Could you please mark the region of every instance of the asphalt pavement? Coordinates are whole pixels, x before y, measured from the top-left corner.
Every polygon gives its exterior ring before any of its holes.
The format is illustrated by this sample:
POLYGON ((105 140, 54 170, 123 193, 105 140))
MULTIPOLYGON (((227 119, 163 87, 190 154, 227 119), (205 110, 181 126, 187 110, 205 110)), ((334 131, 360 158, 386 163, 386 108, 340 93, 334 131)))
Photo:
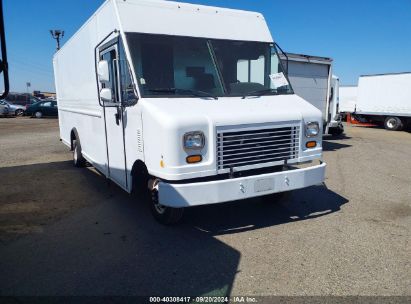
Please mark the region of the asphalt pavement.
POLYGON ((57 119, 0 119, 0 295, 170 295, 385 295, 411 295, 410 245, 411 211, 411 132, 390 132, 383 129, 346 126, 346 136, 335 138, 327 136, 324 140, 324 160, 328 163, 325 184, 295 191, 279 201, 262 198, 211 206, 198 207, 187 210, 183 223, 175 227, 161 226, 153 220, 146 205, 108 182, 92 168, 75 169, 71 163, 71 153, 59 140, 57 119))

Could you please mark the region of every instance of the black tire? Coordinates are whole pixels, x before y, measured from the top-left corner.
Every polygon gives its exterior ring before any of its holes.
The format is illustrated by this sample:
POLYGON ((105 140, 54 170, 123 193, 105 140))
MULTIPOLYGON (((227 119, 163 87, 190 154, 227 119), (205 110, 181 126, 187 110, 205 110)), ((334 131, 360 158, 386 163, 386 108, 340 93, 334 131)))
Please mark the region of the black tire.
POLYGON ((21 109, 17 109, 15 112, 15 116, 23 116, 24 115, 24 111, 21 109))
POLYGON ((163 206, 159 204, 158 199, 158 193, 156 183, 158 184, 158 180, 152 183, 154 186, 152 187, 150 201, 150 209, 153 216, 160 224, 167 225, 173 225, 178 223, 183 218, 184 208, 175 208, 163 206))
POLYGON ((132 194, 137 197, 149 198, 150 196, 150 192, 148 188, 148 184, 149 178, 148 174, 145 169, 140 171, 137 171, 132 173, 132 185, 133 183, 132 190, 132 194))
POLYGON ((403 123, 400 118, 396 117, 386 117, 384 124, 385 129, 386 129, 390 131, 399 131, 403 129, 403 123))
POLYGON ((85 167, 86 163, 86 161, 82 154, 81 146, 79 141, 78 140, 74 140, 73 145, 73 164, 74 166, 79 168, 81 167, 85 167))

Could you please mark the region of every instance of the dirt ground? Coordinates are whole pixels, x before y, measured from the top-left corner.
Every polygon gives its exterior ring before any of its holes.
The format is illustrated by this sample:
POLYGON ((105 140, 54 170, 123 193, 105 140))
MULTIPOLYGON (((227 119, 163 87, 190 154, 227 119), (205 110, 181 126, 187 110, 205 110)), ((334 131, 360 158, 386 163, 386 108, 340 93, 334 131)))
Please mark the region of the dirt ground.
POLYGON ((181 226, 175 228, 163 227, 152 220, 148 210, 116 186, 110 184, 92 168, 79 169, 72 166, 70 151, 59 141, 58 121, 54 119, 7 118, 0 120, 0 267, 0 295, 151 295, 155 294, 180 295, 194 294, 265 295, 411 295, 410 239, 411 217, 411 132, 390 132, 383 129, 346 126, 346 136, 335 138, 326 136, 324 140, 324 159, 327 163, 326 186, 317 186, 299 190, 277 203, 259 199, 189 209, 181 226))

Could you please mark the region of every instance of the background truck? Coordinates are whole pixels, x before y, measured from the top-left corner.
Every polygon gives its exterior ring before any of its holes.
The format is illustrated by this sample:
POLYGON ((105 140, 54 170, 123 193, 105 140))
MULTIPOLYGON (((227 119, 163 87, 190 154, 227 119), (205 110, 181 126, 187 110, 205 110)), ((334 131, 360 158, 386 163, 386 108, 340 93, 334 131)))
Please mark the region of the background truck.
POLYGON ((294 93, 278 55, 278 51, 263 16, 258 13, 167 1, 143 0, 110 0, 105 2, 81 28, 55 55, 53 62, 58 105, 60 133, 61 141, 73 150, 73 164, 79 168, 87 162, 127 192, 149 197, 151 212, 160 223, 169 224, 177 222, 186 207, 218 203, 274 194, 323 183, 326 164, 322 162, 322 112, 294 93))
POLYGON ((312 56, 292 53, 287 53, 281 57, 285 66, 288 71, 289 78, 295 93, 311 103, 323 113, 323 133, 326 134, 338 135, 343 133, 344 129, 339 114, 339 78, 332 74, 332 59, 325 57, 312 56))
POLYGON ((346 114, 355 112, 356 103, 357 101, 358 89, 357 85, 352 85, 350 86, 340 86, 339 91, 339 112, 342 118, 343 121, 346 116, 346 114))
POLYGON ((411 123, 411 71, 404 73, 394 73, 388 74, 366 75, 360 76, 358 84, 358 96, 356 101, 355 116, 359 119, 374 122, 383 122, 386 130, 401 130, 411 123))

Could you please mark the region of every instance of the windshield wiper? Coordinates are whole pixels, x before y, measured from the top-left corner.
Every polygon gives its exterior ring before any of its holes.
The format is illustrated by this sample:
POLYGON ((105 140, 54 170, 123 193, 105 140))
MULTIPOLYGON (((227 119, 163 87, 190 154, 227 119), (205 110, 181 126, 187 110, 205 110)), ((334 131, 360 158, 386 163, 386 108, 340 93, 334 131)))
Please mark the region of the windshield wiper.
POLYGON ((244 99, 248 96, 262 96, 269 93, 274 93, 278 94, 277 89, 263 89, 265 90, 261 90, 249 92, 243 95, 242 99, 244 99))
POLYGON ((162 93, 179 93, 177 92, 185 93, 189 93, 195 96, 202 97, 210 97, 216 100, 218 99, 218 97, 208 92, 197 90, 188 89, 172 88, 155 88, 151 89, 148 89, 148 91, 162 93))

